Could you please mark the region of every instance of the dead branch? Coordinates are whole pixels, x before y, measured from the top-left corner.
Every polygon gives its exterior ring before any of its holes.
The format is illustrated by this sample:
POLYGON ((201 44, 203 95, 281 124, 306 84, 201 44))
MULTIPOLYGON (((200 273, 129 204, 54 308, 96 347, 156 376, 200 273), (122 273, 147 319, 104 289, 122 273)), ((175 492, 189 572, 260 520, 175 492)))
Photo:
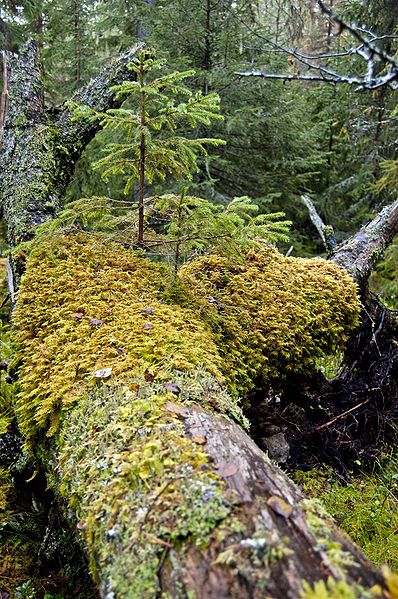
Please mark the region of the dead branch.
POLYGON ((396 59, 377 44, 380 40, 397 38, 389 35, 377 36, 369 30, 360 27, 353 23, 346 22, 320 0, 315 1, 322 12, 334 23, 338 25, 339 33, 345 31, 360 44, 342 52, 328 52, 320 54, 304 54, 297 50, 289 48, 269 39, 252 29, 248 24, 244 24, 252 34, 261 39, 276 50, 291 56, 310 71, 315 71, 316 74, 269 73, 265 71, 254 69, 234 73, 241 77, 258 77, 270 79, 280 79, 286 81, 305 81, 355 85, 359 89, 377 89, 381 87, 398 88, 398 63, 396 59), (366 71, 362 77, 355 76, 334 70, 319 61, 350 56, 359 56, 364 62, 366 71))
POLYGON ((316 209, 313 203, 310 198, 306 195, 302 195, 301 198, 302 201, 307 208, 311 220, 318 232, 327 251, 328 252, 332 252, 336 248, 337 244, 335 237, 334 237, 332 228, 330 226, 326 226, 316 209))
POLYGON ((356 281, 360 287, 363 287, 370 275, 374 266, 381 257, 385 249, 392 241, 398 230, 398 200, 385 207, 370 223, 361 228, 357 233, 335 249, 331 258, 331 260, 349 272, 356 281))

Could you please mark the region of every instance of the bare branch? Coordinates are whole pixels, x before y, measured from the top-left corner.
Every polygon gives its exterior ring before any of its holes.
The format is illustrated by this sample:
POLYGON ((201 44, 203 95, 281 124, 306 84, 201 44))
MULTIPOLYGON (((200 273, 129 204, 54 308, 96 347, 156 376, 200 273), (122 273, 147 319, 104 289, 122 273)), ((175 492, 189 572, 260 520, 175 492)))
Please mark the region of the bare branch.
POLYGON ((344 30, 348 31, 352 36, 358 40, 363 48, 369 51, 370 55, 376 55, 384 62, 389 64, 396 69, 398 68, 398 63, 393 57, 376 45, 374 43, 377 36, 373 34, 370 30, 366 30, 362 29, 355 24, 346 22, 327 6, 326 6, 322 0, 316 0, 321 10, 325 14, 336 23, 344 30), (372 38, 370 39, 363 33, 364 32, 372 38))
POLYGON ((242 77, 252 76, 270 79, 277 79, 287 81, 304 81, 323 82, 336 84, 339 83, 356 84, 361 85, 361 80, 351 77, 335 75, 337 76, 312 75, 286 74, 268 73, 263 71, 252 69, 253 70, 236 72, 235 74, 242 77))
POLYGON ((326 225, 323 221, 310 198, 306 195, 302 195, 301 200, 307 208, 311 220, 313 224, 317 230, 328 253, 332 252, 336 248, 337 244, 336 240, 334 236, 332 227, 326 225))
POLYGON ((315 0, 321 11, 331 20, 339 26, 340 31, 346 31, 361 44, 341 52, 334 52, 318 54, 305 54, 295 49, 285 47, 277 42, 271 40, 260 34, 236 15, 234 16, 254 35, 262 40, 276 51, 288 54, 311 71, 318 71, 317 75, 294 73, 269 73, 264 71, 253 69, 249 71, 237 72, 237 76, 250 76, 289 81, 302 81, 323 82, 337 84, 344 83, 357 86, 357 89, 367 89, 374 90, 384 86, 393 89, 398 89, 398 61, 377 45, 378 41, 385 39, 394 39, 398 37, 386 35, 377 36, 371 32, 352 23, 347 23, 335 13, 320 0, 315 0), (363 76, 353 76, 337 72, 317 61, 326 60, 354 55, 359 56, 364 62, 366 66, 366 71, 363 76), (376 66, 380 74, 376 75, 376 66))

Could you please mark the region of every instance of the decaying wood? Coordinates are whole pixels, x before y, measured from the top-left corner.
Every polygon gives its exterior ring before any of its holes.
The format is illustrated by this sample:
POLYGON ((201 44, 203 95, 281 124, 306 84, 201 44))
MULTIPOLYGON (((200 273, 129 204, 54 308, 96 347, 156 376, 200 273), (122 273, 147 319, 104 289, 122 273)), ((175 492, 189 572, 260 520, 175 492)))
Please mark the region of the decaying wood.
POLYGON ((313 224, 317 230, 327 251, 328 252, 332 252, 336 248, 337 244, 336 240, 333 234, 333 231, 331 227, 326 226, 316 209, 313 203, 310 198, 306 195, 302 195, 301 198, 309 213, 310 218, 313 224))
POLYGON ((366 283, 375 265, 380 259, 384 250, 391 242, 398 231, 398 200, 395 200, 393 203, 387 206, 369 223, 361 228, 360 231, 336 248, 331 258, 337 265, 347 270, 358 284, 361 288, 366 283))
MULTIPOLYGON (((302 494, 283 472, 272 463, 239 426, 223 417, 211 415, 199 409, 189 411, 185 419, 188 434, 192 436, 202 436, 206 441, 205 449, 214 463, 215 470, 224 480, 228 489, 237 497, 241 512, 239 517, 246 526, 246 531, 232 542, 227 539, 220 546, 212 545, 201 554, 196 550, 190 552, 187 591, 191 589, 199 596, 214 599, 221 597, 258 598, 265 597, 293 599, 300 597, 303 579, 311 583, 329 576, 339 580, 341 576, 308 524, 309 517, 305 507, 306 502, 302 494), (267 539, 268 546, 283 547, 283 539, 288 539, 286 553, 270 567, 266 580, 261 581, 261 575, 255 565, 239 574, 231 566, 214 564, 216 555, 230 546, 239 564, 239 557, 252 542, 259 538, 267 539)), ((330 542, 340 544, 342 551, 352 556, 353 562, 347 572, 347 583, 361 582, 366 588, 380 582, 380 576, 356 547, 331 524, 330 542)), ((257 567, 264 570, 264 563, 257 567)))

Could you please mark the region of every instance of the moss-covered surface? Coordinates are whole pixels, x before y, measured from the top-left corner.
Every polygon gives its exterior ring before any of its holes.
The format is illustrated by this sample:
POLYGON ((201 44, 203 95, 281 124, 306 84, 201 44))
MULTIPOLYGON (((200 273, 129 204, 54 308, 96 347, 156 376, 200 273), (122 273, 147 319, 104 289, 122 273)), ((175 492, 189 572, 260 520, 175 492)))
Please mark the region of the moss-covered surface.
POLYGON ((171 293, 175 293, 170 273, 165 267, 135 256, 117 244, 107 243, 89 235, 79 234, 60 237, 57 242, 42 245, 30 255, 18 298, 14 319, 17 329, 16 339, 21 349, 22 366, 19 378, 21 386, 17 407, 21 427, 28 438, 36 433, 39 427, 49 428, 50 434, 56 430, 60 415, 74 404, 102 376, 100 370, 109 369, 103 375, 113 381, 134 383, 135 378, 169 380, 171 371, 188 371, 200 366, 221 381, 221 360, 209 330, 200 322, 192 311, 166 302, 171 293))
POLYGON ((357 326, 360 306, 355 285, 347 273, 333 264, 321 259, 284 258, 273 246, 260 251, 249 251, 244 262, 240 263, 219 257, 206 257, 194 261, 181 269, 180 277, 189 288, 193 289, 202 310, 202 316, 212 327, 219 350, 223 358, 223 371, 233 386, 242 394, 251 389, 255 380, 276 382, 292 372, 305 372, 314 367, 314 360, 332 353, 344 344, 350 330, 357 326))
POLYGON ((376 585, 370 589, 366 589, 362 586, 358 584, 350 584, 343 580, 336 580, 331 577, 329 577, 326 582, 322 579, 313 585, 311 585, 304 581, 303 586, 303 590, 300 599, 374 599, 387 596, 383 592, 380 586, 376 585))
POLYGON ((155 597, 158 590, 158 573, 161 569, 162 555, 187 539, 201 546, 206 546, 212 529, 229 515, 231 508, 221 482, 213 472, 207 456, 201 448, 202 439, 197 442, 186 437, 184 425, 178 414, 183 405, 174 403, 174 395, 160 392, 151 382, 135 390, 103 386, 89 393, 79 404, 79 408, 71 411, 65 421, 60 438, 59 467, 62 494, 67 497, 69 506, 76 510, 76 517, 92 557, 91 564, 93 573, 101 584, 103 593, 118 589, 118 597, 155 597))
MULTIPOLYGON (((4 300, 4 304, 0 311, 0 362, 7 362, 12 359, 13 349, 12 335, 9 320, 9 313, 10 303, 7 299, 8 291, 6 288, 6 258, 0 258, 0 305, 4 300)), ((13 400, 15 385, 7 383, 5 370, 0 370, 0 435, 6 432, 14 416, 13 411, 13 400)), ((0 464, 1 462, 1 441, 0 443, 0 464)), ((0 235, 0 246, 1 244, 1 233, 0 235)))
MULTIPOLYGON (((222 387, 221 360, 208 327, 199 321, 190 309, 171 304, 169 296, 178 293, 167 269, 136 256, 119 245, 109 244, 87 234, 64 236, 31 252, 18 298, 15 322, 18 327, 17 339, 23 361, 19 376, 21 391, 17 400, 17 411, 21 427, 30 443, 41 430, 56 436, 57 466, 53 482, 75 513, 91 557, 91 568, 106 593, 116 586, 122 597, 153 597, 163 552, 188 537, 195 543, 206 543, 210 531, 231 512, 221 481, 214 473, 201 447, 202 441, 188 438, 179 416, 184 404, 199 401, 208 408, 239 416, 239 408, 222 387)), ((44 461, 51 459, 51 451, 41 456, 44 461)))
POLYGON ((209 546, 213 533, 233 535, 235 504, 202 448, 205 438, 186 435, 183 410, 196 403, 209 410, 225 413, 244 423, 236 398, 238 391, 247 391, 259 376, 269 381, 285 372, 312 367, 314 359, 341 344, 358 319, 358 302, 353 284, 343 272, 323 261, 286 260, 273 249, 248 253, 244 262, 236 266, 222 258, 200 259, 183 269, 177 280, 167 267, 155 264, 114 243, 92 235, 70 231, 35 244, 29 254, 14 317, 20 362, 19 377, 20 391, 15 404, 18 418, 29 447, 36 445, 54 486, 66 500, 70 517, 75 518, 87 546, 92 572, 106 596, 112 599, 115 587, 121 597, 154 597, 159 590, 160 573, 165 563, 173 576, 170 556, 179 554, 177 564, 192 545, 209 546), (44 432, 54 441, 44 442, 44 432))
POLYGON ((259 251, 248 251, 244 262, 236 264, 225 258, 211 257, 199 259, 184 267, 176 280, 166 266, 149 262, 114 243, 83 233, 75 233, 42 242, 31 252, 19 294, 15 320, 18 330, 17 337, 24 363, 20 373, 21 391, 17 407, 22 428, 28 437, 42 427, 53 433, 63 412, 74 404, 101 375, 101 371, 113 381, 124 382, 135 376, 168 380, 172 371, 189 371, 201 367, 221 382, 225 377, 234 396, 248 392, 257 381, 274 382, 293 372, 305 372, 314 367, 315 360, 334 351, 344 343, 350 330, 358 324, 359 303, 354 283, 344 271, 326 261, 285 258, 272 247, 259 251))
POLYGON ((31 552, 28 551, 28 544, 16 535, 4 534, 2 529, 7 521, 12 517, 13 513, 11 506, 13 493, 13 486, 11 477, 9 471, 0 467, 0 592, 9 593, 13 598, 16 588, 30 577, 32 564, 31 552))

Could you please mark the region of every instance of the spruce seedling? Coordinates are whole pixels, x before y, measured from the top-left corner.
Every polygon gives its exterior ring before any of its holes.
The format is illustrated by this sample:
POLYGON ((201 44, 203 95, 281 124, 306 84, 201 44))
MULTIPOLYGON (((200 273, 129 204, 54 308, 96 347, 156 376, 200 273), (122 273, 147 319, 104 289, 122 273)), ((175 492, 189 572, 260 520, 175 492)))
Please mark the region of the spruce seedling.
POLYGON ((137 203, 138 207, 138 246, 144 245, 145 199, 146 185, 158 181, 163 181, 168 177, 178 180, 191 179, 193 173, 198 171, 198 155, 208 155, 205 146, 216 146, 226 143, 221 139, 202 137, 188 137, 184 134, 187 126, 194 130, 200 125, 209 125, 212 120, 223 120, 219 113, 220 99, 217 93, 203 95, 201 91, 194 93, 181 82, 194 75, 195 71, 174 72, 155 77, 156 72, 164 69, 166 62, 155 58, 153 51, 143 50, 128 67, 136 74, 136 81, 126 81, 112 88, 118 99, 129 100, 129 104, 118 109, 111 109, 104 113, 99 113, 87 106, 74 105, 75 118, 87 117, 101 120, 101 127, 106 129, 121 130, 125 136, 124 142, 108 144, 104 150, 106 155, 94 164, 94 168, 103 169, 102 178, 106 181, 113 175, 128 175, 124 191, 127 196, 134 188, 134 184, 138 183, 137 203))

